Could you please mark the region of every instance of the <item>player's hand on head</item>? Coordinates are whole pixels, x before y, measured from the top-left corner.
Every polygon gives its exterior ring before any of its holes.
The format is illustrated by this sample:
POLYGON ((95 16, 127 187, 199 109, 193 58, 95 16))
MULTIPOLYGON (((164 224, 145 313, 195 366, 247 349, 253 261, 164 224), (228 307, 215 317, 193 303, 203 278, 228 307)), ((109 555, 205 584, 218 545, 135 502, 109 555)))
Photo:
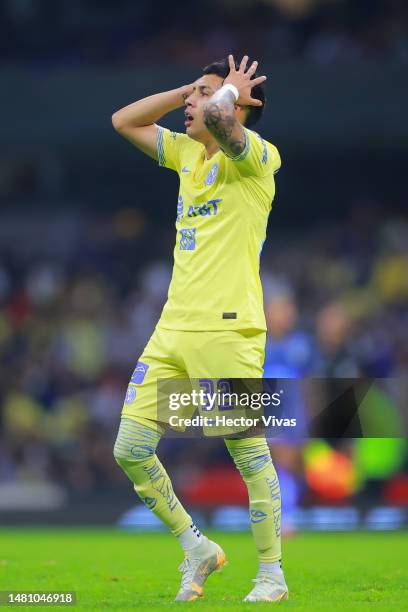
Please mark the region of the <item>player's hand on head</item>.
POLYGON ((185 104, 188 97, 193 93, 194 83, 192 83, 190 84, 184 85, 182 89, 182 96, 184 104, 185 104))
POLYGON ((252 78, 256 71, 258 66, 258 61, 253 61, 247 70, 248 57, 246 54, 242 59, 238 71, 235 66, 235 62, 232 53, 228 57, 230 71, 228 75, 224 80, 223 84, 232 84, 238 89, 239 97, 235 104, 245 106, 262 106, 262 101, 252 98, 251 93, 253 87, 262 83, 268 78, 265 76, 260 76, 256 78, 252 78))

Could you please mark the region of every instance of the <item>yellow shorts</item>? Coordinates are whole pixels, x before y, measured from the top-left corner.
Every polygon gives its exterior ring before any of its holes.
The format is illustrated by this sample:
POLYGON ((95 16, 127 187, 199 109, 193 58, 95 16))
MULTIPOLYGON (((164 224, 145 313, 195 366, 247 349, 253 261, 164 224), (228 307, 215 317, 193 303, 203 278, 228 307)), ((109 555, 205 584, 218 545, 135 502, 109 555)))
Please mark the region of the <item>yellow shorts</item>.
POLYGON ((182 331, 166 329, 157 326, 137 363, 128 387, 121 416, 141 420, 147 419, 150 427, 155 422, 155 428, 162 432, 166 430, 158 412, 157 399, 157 379, 221 379, 226 378, 261 379, 263 375, 263 367, 265 351, 266 332, 258 329, 215 331, 182 331))

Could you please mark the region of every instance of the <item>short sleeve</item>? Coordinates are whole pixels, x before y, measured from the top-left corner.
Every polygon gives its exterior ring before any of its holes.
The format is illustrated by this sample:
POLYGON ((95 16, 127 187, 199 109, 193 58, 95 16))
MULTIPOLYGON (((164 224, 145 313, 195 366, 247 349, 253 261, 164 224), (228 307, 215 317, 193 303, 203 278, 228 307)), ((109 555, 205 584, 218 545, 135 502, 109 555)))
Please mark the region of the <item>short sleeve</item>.
POLYGON ((180 172, 181 164, 181 152, 185 144, 186 135, 181 133, 175 132, 161 126, 157 125, 157 152, 159 165, 177 171, 175 172, 180 172))
POLYGON ((265 176, 270 173, 275 174, 279 169, 281 165, 281 161, 279 153, 276 147, 262 138, 258 133, 244 127, 245 139, 245 148, 239 156, 232 157, 226 154, 227 157, 232 160, 242 175, 248 176, 252 175, 257 176, 265 176))

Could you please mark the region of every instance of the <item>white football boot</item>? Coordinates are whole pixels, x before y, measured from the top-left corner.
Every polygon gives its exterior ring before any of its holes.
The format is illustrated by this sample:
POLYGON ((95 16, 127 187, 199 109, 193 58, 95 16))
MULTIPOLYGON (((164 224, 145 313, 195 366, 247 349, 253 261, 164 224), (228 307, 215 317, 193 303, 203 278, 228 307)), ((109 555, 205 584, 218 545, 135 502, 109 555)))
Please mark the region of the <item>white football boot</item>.
POLYGON ((180 589, 176 597, 175 601, 193 601, 203 596, 203 584, 213 571, 220 571, 227 561, 225 553, 219 545, 203 536, 203 542, 194 548, 185 552, 184 560, 178 569, 182 572, 182 577, 180 589))
POLYGON ((273 574, 266 572, 259 572, 257 576, 253 581, 255 585, 251 592, 244 599, 245 602, 279 602, 288 599, 288 590, 283 573, 279 572, 273 574))

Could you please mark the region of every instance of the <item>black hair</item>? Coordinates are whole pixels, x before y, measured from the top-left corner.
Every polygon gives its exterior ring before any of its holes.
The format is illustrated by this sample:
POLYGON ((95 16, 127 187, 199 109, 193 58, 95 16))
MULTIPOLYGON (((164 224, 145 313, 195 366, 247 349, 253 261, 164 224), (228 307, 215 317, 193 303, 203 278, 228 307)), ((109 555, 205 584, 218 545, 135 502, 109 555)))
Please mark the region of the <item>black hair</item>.
MULTIPOLYGON (((250 127, 259 121, 263 113, 264 107, 266 102, 266 98, 263 83, 262 83, 255 86, 251 91, 251 96, 263 102, 262 106, 247 106, 248 111, 245 122, 245 127, 250 127)), ((203 75, 214 74, 224 79, 228 76, 230 70, 228 58, 226 58, 212 63, 203 68, 203 75)), ((239 70, 239 63, 234 60, 236 69, 239 70)), ((252 78, 256 78, 260 75, 256 72, 252 78)), ((247 65, 249 66, 250 62, 248 61, 247 65)))

